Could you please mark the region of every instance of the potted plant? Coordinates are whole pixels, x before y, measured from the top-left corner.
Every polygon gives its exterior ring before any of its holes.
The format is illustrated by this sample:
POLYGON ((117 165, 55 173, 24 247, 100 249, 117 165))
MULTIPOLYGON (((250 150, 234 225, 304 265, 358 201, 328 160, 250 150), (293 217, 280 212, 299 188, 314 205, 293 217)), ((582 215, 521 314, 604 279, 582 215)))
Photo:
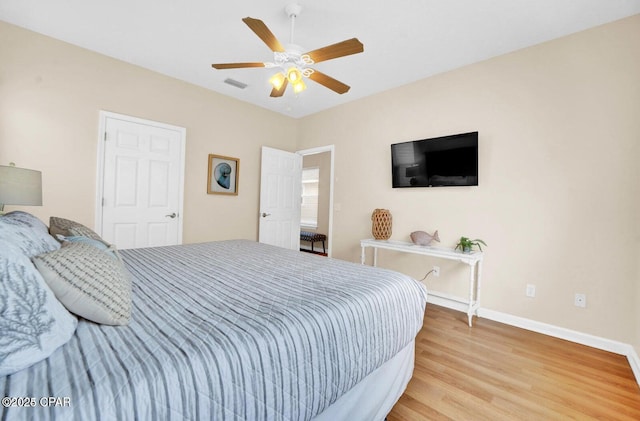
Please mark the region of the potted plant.
POLYGON ((460 238, 460 239, 456 246, 455 250, 460 249, 464 253, 470 253, 473 246, 477 246, 481 252, 482 250, 481 245, 487 246, 485 242, 480 239, 476 239, 472 240, 464 236, 460 238))

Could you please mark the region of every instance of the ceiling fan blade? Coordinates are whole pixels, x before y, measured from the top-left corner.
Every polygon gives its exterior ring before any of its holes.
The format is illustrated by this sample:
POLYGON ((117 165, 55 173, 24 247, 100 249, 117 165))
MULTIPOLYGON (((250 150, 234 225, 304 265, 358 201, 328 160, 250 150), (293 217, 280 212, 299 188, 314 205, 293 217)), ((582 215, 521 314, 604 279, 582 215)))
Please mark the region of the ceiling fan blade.
POLYGON ((272 97, 281 97, 284 93, 288 84, 288 80, 285 78, 283 83, 280 89, 273 88, 270 95, 272 97))
POLYGON ((228 63, 212 64, 212 67, 218 69, 223 69, 244 68, 265 67, 265 64, 261 62, 250 62, 246 63, 228 63))
POLYGON ((364 52, 364 45, 356 38, 350 39, 334 44, 306 53, 316 63, 336 58, 354 54, 364 52))
POLYGON ((247 17, 242 19, 245 24, 274 52, 285 52, 285 49, 279 41, 275 36, 268 28, 263 21, 249 17, 247 17))
POLYGON ((316 70, 307 77, 312 80, 330 89, 339 94, 343 94, 349 91, 350 88, 351 87, 327 75, 316 70))

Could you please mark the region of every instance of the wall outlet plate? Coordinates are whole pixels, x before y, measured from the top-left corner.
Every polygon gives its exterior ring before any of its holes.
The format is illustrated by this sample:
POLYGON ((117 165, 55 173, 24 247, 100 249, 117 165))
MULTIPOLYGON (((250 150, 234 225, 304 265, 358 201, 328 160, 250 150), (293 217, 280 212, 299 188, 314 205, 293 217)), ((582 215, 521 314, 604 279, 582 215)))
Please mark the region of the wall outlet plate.
POLYGON ((574 305, 577 307, 586 308, 586 294, 580 293, 576 293, 574 299, 574 305))
POLYGON ((432 272, 435 278, 440 276, 440 267, 438 266, 433 266, 432 272))
POLYGON ((527 284, 526 287, 526 296, 531 298, 535 297, 536 293, 536 286, 533 284, 527 284))

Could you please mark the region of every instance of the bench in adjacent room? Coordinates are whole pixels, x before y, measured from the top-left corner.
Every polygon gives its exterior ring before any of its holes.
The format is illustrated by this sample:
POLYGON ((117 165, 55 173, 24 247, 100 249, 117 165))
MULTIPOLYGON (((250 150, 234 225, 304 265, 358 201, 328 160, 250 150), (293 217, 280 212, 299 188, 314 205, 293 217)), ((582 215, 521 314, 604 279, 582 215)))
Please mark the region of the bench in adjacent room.
POLYGON ((311 243, 311 251, 314 252, 314 242, 322 242, 323 253, 326 253, 325 242, 327 238, 325 234, 318 233, 306 231, 300 231, 300 241, 307 241, 311 243))

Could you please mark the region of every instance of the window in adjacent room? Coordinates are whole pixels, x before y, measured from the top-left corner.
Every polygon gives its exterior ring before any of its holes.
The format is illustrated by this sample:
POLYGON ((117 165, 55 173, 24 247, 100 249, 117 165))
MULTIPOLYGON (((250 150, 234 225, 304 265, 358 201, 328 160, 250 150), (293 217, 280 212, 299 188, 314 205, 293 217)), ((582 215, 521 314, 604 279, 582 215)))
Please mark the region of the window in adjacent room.
POLYGON ((318 220, 318 203, 319 181, 319 167, 314 167, 312 168, 304 168, 302 171, 302 184, 301 219, 301 226, 309 228, 317 228, 318 220))

